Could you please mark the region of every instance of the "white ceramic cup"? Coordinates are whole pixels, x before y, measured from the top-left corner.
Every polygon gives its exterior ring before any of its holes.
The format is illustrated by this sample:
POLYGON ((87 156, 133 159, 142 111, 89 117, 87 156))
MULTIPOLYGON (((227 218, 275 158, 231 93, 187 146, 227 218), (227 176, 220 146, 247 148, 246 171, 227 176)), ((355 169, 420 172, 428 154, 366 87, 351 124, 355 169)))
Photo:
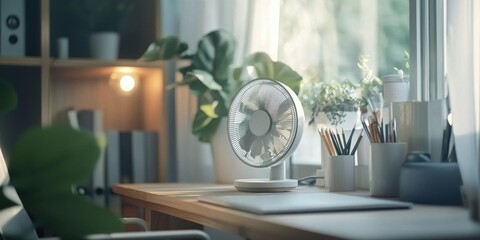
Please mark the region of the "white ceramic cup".
POLYGON ((399 179, 401 166, 405 159, 407 152, 407 143, 403 142, 399 142, 395 143, 372 143, 371 146, 370 180, 370 195, 380 197, 397 197, 399 193, 399 179))
POLYGON ((355 155, 339 155, 337 156, 330 156, 328 159, 328 166, 327 164, 328 172, 328 179, 329 185, 328 187, 330 192, 334 192, 355 191, 355 155))
POLYGON ((401 75, 387 75, 382 78, 383 84, 383 88, 384 98, 385 102, 391 103, 396 102, 404 102, 409 100, 410 87, 408 82, 403 79, 401 75))

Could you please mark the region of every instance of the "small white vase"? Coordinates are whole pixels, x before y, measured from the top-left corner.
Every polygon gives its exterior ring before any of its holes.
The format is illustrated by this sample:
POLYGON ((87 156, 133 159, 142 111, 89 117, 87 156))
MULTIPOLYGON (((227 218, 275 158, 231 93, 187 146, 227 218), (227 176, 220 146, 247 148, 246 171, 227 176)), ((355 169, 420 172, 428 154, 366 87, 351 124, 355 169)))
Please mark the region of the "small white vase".
POLYGON ((401 102, 405 102, 409 100, 410 94, 410 88, 408 80, 409 76, 405 76, 402 80, 402 75, 397 75, 393 74, 395 75, 388 75, 383 77, 382 79, 383 83, 383 87, 384 99, 386 103, 401 102))
POLYGON ((220 125, 213 137, 211 141, 212 154, 217 183, 224 184, 233 184, 234 180, 239 179, 248 179, 252 178, 259 179, 269 179, 269 168, 255 168, 247 165, 237 158, 230 145, 227 133, 227 118, 222 118, 220 125))
POLYGON ((117 32, 96 32, 91 34, 89 39, 90 47, 90 54, 93 58, 101 60, 114 60, 118 59, 118 53, 119 49, 120 37, 117 32))

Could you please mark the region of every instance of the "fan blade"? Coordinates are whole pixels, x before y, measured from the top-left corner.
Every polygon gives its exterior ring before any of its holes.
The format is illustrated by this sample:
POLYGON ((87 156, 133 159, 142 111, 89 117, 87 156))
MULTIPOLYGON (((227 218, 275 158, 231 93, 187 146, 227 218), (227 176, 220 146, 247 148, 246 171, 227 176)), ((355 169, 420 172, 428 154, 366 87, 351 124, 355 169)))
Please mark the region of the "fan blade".
POLYGON ((263 153, 265 148, 264 149, 263 140, 262 142, 263 137, 256 137, 256 139, 252 142, 251 146, 251 150, 250 155, 253 159, 254 158, 262 154, 263 153))
POLYGON ((281 120, 276 122, 276 127, 279 129, 291 131, 293 127, 293 123, 291 118, 285 118, 281 120))
POLYGON ((252 144, 256 138, 256 136, 249 131, 247 131, 247 132, 244 136, 239 139, 239 144, 242 149, 247 152, 249 152, 252 146, 252 144))
MULTIPOLYGON (((273 137, 272 146, 274 150, 275 148, 276 154, 280 153, 286 144, 287 144, 289 136, 285 136, 282 132, 277 129, 276 129, 271 132, 271 136, 273 137)), ((286 130, 285 133, 285 134, 289 134, 286 130)))
POLYGON ((291 133, 291 131, 287 129, 277 128, 276 127, 275 131, 271 131, 273 132, 271 133, 283 142, 285 143, 289 141, 287 140, 290 139, 291 133))
POLYGON ((272 158, 277 155, 278 155, 279 151, 277 149, 275 145, 275 137, 273 134, 269 133, 264 139, 265 139, 264 143, 267 148, 267 152, 269 152, 269 157, 272 158))
POLYGON ((259 109, 259 107, 255 102, 251 101, 245 102, 242 101, 240 102, 239 111, 249 116, 259 109))
POLYGON ((238 133, 240 137, 242 137, 246 135, 249 131, 249 122, 247 121, 243 121, 239 124, 238 125, 238 133))
POLYGON ((277 120, 280 121, 286 118, 290 118, 292 114, 292 111, 291 106, 289 101, 285 99, 280 105, 278 109, 278 113, 277 120))
POLYGON ((281 100, 279 100, 277 95, 271 94, 270 95, 266 100, 265 105, 265 109, 271 116, 273 120, 279 119, 278 118, 279 112, 278 112, 280 104, 281 104, 281 100))

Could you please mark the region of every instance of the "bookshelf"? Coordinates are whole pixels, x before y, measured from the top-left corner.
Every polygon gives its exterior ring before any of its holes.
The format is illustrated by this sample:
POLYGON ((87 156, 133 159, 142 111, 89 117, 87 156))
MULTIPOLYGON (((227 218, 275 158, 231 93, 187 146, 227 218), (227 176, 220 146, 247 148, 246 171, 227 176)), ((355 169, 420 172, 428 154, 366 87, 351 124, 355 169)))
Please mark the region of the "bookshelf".
POLYGON ((124 131, 139 130, 154 131, 158 133, 159 150, 158 169, 159 181, 167 181, 169 172, 168 167, 170 161, 168 141, 169 118, 168 109, 170 96, 165 87, 180 77, 176 70, 181 63, 174 61, 142 62, 137 61, 150 42, 160 37, 159 18, 160 11, 157 0, 132 0, 135 4, 135 16, 127 29, 120 32, 122 37, 118 61, 102 61, 89 58, 85 43, 86 36, 75 35, 77 26, 72 27, 73 22, 67 18, 69 14, 66 5, 68 1, 56 0, 26 0, 26 20, 28 33, 26 37, 26 57, 12 57, 0 56, 0 78, 6 79, 15 84, 17 89, 23 89, 19 93, 20 104, 15 111, 0 122, 0 130, 7 153, 22 132, 34 125, 49 125, 56 113, 65 108, 72 107, 76 109, 98 109, 103 111, 103 129, 124 131), (134 92, 128 95, 122 94, 110 83, 111 74, 117 71, 130 71, 136 75, 138 86, 134 92), (56 39, 61 36, 67 36, 70 40, 70 59, 56 59, 56 39), (30 119, 19 124, 18 119, 30 119), (12 125, 19 125, 10 130, 12 125))

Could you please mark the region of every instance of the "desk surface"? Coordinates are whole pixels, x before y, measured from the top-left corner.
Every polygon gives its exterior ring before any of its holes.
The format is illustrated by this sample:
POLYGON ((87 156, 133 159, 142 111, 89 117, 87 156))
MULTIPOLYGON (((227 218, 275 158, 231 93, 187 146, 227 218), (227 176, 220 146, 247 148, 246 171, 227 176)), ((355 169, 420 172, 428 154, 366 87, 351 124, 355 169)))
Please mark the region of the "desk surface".
MULTIPOLYGON (((252 239, 480 239, 480 223, 476 223, 470 220, 466 209, 459 207, 446 207, 423 205, 414 205, 410 210, 387 210, 292 214, 264 215, 257 215, 200 202, 197 199, 202 196, 232 195, 253 194, 238 192, 230 185, 200 184, 122 184, 113 187, 113 191, 121 196, 124 200, 150 211, 155 211, 220 230, 240 235, 252 239)), ((300 187, 295 191, 304 192, 326 191, 315 187, 300 187)), ((348 193, 361 195, 363 193, 348 193)))

